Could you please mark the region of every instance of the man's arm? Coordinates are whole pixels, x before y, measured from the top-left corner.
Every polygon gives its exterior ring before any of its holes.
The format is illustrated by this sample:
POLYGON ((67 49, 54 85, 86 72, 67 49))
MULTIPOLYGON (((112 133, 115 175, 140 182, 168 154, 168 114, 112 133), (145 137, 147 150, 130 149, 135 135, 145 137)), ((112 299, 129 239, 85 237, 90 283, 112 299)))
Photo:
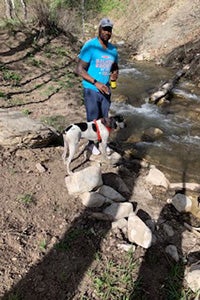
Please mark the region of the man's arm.
POLYGON ((75 72, 76 74, 80 76, 85 80, 95 85, 97 89, 103 93, 108 94, 109 94, 109 90, 108 87, 100 82, 97 82, 95 78, 91 77, 87 72, 88 67, 88 63, 84 62, 83 60, 79 59, 77 65, 75 72))
POLYGON ((80 76, 85 80, 93 84, 96 82, 94 82, 95 78, 92 78, 87 72, 88 67, 88 63, 84 62, 83 60, 79 59, 76 67, 75 73, 80 76))

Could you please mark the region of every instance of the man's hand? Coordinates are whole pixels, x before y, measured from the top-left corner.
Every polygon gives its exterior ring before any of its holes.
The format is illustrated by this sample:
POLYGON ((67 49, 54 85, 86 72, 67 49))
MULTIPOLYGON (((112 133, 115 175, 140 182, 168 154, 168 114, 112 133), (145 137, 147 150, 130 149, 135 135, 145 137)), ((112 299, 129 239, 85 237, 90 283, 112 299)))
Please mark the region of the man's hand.
POLYGON ((110 91, 108 87, 100 82, 96 82, 95 85, 101 93, 109 95, 110 93, 110 91))

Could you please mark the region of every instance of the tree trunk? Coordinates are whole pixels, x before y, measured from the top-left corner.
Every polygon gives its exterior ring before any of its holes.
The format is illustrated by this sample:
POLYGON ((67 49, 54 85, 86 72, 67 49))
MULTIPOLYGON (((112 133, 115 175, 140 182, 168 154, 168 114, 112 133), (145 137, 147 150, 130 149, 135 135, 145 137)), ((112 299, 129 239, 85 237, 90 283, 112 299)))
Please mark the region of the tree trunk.
MULTIPOLYGON (((5 0, 6 10, 6 17, 9 19, 14 19, 12 18, 16 17, 16 13, 15 0, 5 0)), ((20 0, 22 8, 23 8, 23 13, 25 21, 27 18, 27 10, 26 1, 24 0, 20 0)))
POLYGON ((160 88, 156 91, 152 93, 149 97, 149 102, 152 103, 159 105, 160 105, 167 100, 170 100, 170 95, 172 91, 172 90, 178 82, 182 76, 184 76, 189 67, 187 64, 182 70, 179 70, 171 80, 162 84, 160 88))
POLYGON ((9 19, 13 19, 13 8, 14 10, 13 4, 14 4, 13 0, 5 0, 6 10, 6 17, 9 19))
POLYGON ((21 4, 23 9, 24 19, 27 20, 27 10, 26 1, 24 0, 20 0, 21 2, 21 4))

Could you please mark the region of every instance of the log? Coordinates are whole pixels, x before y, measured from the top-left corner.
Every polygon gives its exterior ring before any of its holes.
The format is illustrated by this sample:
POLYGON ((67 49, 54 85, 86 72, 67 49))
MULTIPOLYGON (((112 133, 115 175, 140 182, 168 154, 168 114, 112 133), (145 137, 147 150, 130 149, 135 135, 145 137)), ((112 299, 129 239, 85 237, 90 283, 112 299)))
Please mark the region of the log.
POLYGON ((149 97, 149 102, 157 105, 161 105, 163 103, 167 101, 169 101, 172 91, 172 90, 178 82, 182 76, 184 76, 186 72, 189 68, 189 65, 187 65, 183 67, 181 71, 180 69, 171 80, 162 84, 160 88, 156 91, 152 93, 149 97))
POLYGON ((194 227, 190 225, 189 224, 184 222, 184 225, 186 228, 197 236, 200 237, 200 228, 198 227, 194 227))

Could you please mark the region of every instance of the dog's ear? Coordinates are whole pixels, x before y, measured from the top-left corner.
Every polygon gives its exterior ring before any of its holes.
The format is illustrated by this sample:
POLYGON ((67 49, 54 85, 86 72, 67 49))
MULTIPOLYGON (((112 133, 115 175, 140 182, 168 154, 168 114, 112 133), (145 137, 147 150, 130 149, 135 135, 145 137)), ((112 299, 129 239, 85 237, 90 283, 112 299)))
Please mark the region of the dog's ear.
POLYGON ((117 120, 115 121, 119 123, 124 122, 124 117, 122 115, 118 114, 119 115, 114 116, 114 119, 117 120))
POLYGON ((115 119, 114 117, 110 117, 108 118, 102 118, 101 122, 102 122, 103 125, 109 128, 115 129, 117 128, 117 124, 115 119))

